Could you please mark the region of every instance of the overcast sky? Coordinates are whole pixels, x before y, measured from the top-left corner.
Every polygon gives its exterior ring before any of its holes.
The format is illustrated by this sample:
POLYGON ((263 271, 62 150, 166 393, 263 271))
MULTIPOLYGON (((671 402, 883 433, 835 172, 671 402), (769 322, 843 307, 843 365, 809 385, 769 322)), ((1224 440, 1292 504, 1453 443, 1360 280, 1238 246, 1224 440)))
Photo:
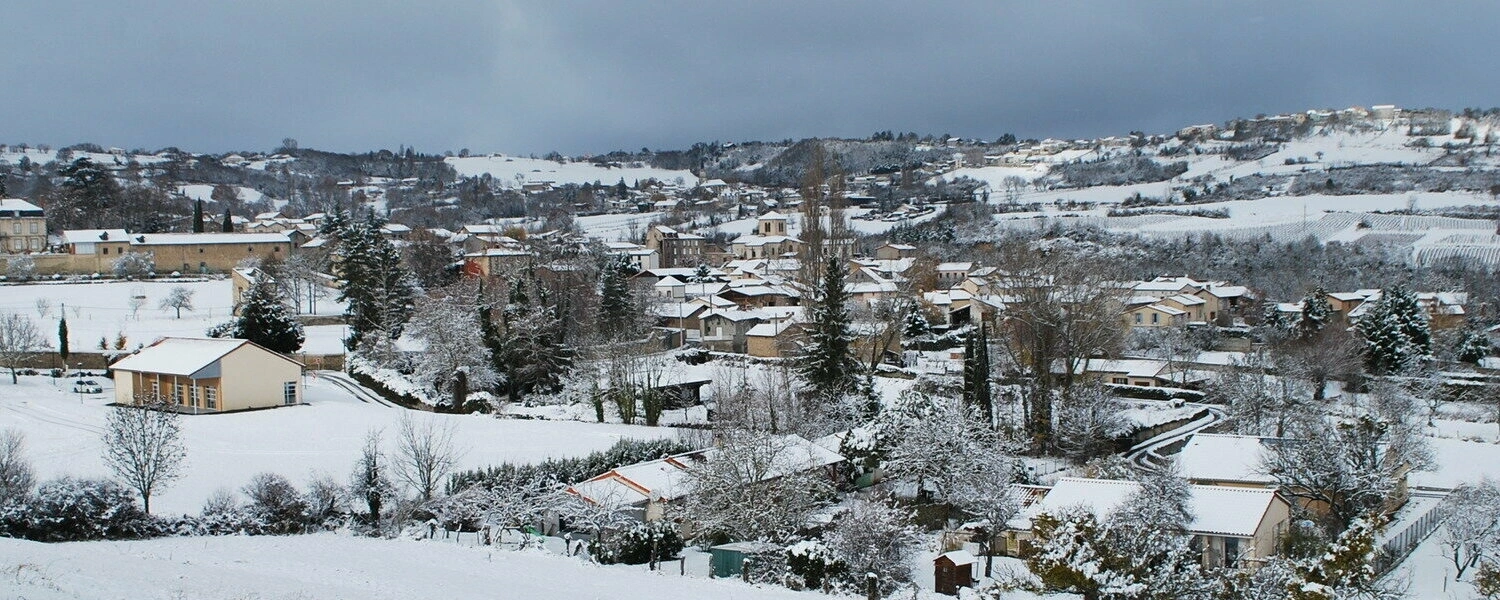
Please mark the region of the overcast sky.
POLYGON ((346 151, 413 146, 424 151, 597 153, 622 148, 683 148, 694 142, 866 135, 883 129, 992 138, 1009 131, 1024 137, 1093 137, 1142 130, 1154 132, 1260 113, 1386 103, 1454 108, 1500 105, 1500 77, 1495 77, 1500 2, 1284 1, 851 1, 653 2, 316 0, 99 2, 12 0, 0 14, 6 52, 0 62, 0 141, 156 148, 172 145, 191 151, 270 150, 289 136, 304 146, 346 151))

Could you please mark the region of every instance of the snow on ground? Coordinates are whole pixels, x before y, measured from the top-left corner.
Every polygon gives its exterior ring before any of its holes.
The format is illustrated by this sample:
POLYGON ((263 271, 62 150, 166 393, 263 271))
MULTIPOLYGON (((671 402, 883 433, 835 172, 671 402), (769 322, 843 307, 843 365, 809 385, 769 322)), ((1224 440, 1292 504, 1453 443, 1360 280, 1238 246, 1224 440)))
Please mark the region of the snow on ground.
POLYGON ((440 597, 449 600, 504 598, 560 598, 567 599, 650 598, 665 600, 708 598, 759 600, 825 597, 813 592, 795 592, 782 588, 752 586, 734 579, 720 580, 678 575, 670 563, 663 572, 646 572, 641 567, 601 566, 554 554, 466 547, 438 541, 392 541, 331 534, 295 536, 169 538, 146 541, 47 544, 0 538, 0 595, 35 600, 84 599, 177 599, 309 598, 366 600, 440 597))
MULTIPOLYGON (((188 457, 184 478, 153 498, 153 513, 197 513, 205 499, 222 486, 237 491, 257 472, 277 472, 300 484, 315 474, 326 473, 341 481, 346 478, 369 430, 383 430, 385 447, 392 450, 399 421, 404 417, 453 425, 458 446, 465 449, 458 467, 471 468, 507 462, 532 463, 549 458, 577 456, 604 449, 623 438, 653 439, 675 436, 674 429, 572 422, 499 419, 490 416, 436 414, 365 403, 313 373, 305 378, 304 405, 237 413, 185 416, 182 422, 188 457)), ((0 429, 14 427, 26 433, 28 452, 42 479, 62 475, 103 476, 108 473, 101 460, 99 438, 114 391, 106 378, 94 378, 105 386, 102 394, 80 396, 71 392, 68 381, 39 376, 23 376, 19 385, 0 380, 0 429)))
POLYGON ((451 157, 444 160, 463 177, 474 177, 489 173, 499 184, 519 187, 520 182, 550 182, 558 184, 580 184, 597 182, 608 185, 614 185, 623 179, 626 184, 633 186, 639 180, 654 179, 666 183, 679 183, 690 187, 697 184, 698 178, 689 171, 653 168, 648 166, 629 166, 621 168, 595 166, 591 161, 559 163, 555 161, 511 156, 495 155, 491 156, 451 157))
POLYGON ((599 239, 603 241, 632 241, 644 235, 649 225, 664 214, 659 212, 610 214, 576 217, 575 222, 587 237, 599 239))
POLYGON ((1500 481, 1500 445, 1495 444, 1442 438, 1429 438, 1436 467, 1433 471, 1414 471, 1410 476, 1410 481, 1413 486, 1451 489, 1466 482, 1476 482, 1485 477, 1500 481))
MULTIPOLYGON (((207 329, 229 319, 233 303, 231 282, 227 279, 203 280, 158 279, 147 281, 118 281, 12 284, 0 285, 0 313, 22 314, 32 319, 55 348, 57 323, 64 304, 69 328, 70 347, 75 351, 96 350, 100 337, 106 338, 111 345, 119 334, 125 334, 132 350, 137 344, 148 344, 161 337, 172 336, 202 337, 207 329), (175 287, 183 287, 193 292, 193 310, 184 310, 178 319, 175 310, 159 308, 159 304, 175 287), (134 296, 145 296, 139 311, 132 310, 131 303, 134 296), (36 304, 39 299, 48 302, 46 314, 42 315, 36 304)), ((317 315, 341 315, 345 307, 330 297, 317 302, 317 315)), ((328 352, 343 353, 341 347, 328 352)))
POLYGON ((1453 576, 1456 571, 1451 559, 1445 555, 1440 539, 1443 530, 1441 526, 1420 544, 1412 552, 1389 576, 1396 582, 1404 582, 1407 587, 1407 597, 1426 600, 1466 600, 1478 597, 1470 582, 1476 570, 1471 569, 1465 573, 1465 581, 1455 582, 1453 576))
MULTIPOLYGON (((207 203, 213 203, 212 193, 215 186, 210 184, 187 184, 178 186, 178 192, 192 200, 201 200, 207 203)), ((235 186, 239 199, 245 202, 258 202, 265 196, 259 191, 252 188, 240 186, 235 186)))

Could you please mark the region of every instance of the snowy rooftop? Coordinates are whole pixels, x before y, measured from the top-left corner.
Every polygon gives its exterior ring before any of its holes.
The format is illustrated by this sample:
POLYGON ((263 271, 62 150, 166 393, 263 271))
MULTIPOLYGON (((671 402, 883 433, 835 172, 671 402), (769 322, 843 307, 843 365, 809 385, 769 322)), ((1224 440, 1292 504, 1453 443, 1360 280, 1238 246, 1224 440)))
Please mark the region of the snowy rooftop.
POLYGON ((174 234, 139 234, 130 236, 131 244, 156 245, 172 245, 266 243, 288 242, 289 238, 283 233, 178 233, 174 234))
POLYGON ((62 234, 64 244, 95 243, 102 241, 128 241, 129 235, 125 229, 83 229, 81 230, 65 230, 62 234))
POLYGON ((1192 436, 1176 459, 1181 475, 1189 480, 1205 482, 1241 482, 1270 485, 1275 480, 1260 471, 1260 461, 1264 446, 1261 438, 1253 436, 1199 433, 1192 436))
POLYGON ((225 338, 164 338, 138 352, 111 365, 111 369, 147 373, 158 373, 171 375, 190 376, 217 361, 224 356, 243 345, 248 344, 248 340, 225 338))
MULTIPOLYGON (((1190 485, 1191 498, 1190 509, 1194 517, 1188 531, 1199 534, 1252 537, 1276 497, 1274 491, 1267 489, 1240 488, 1223 486, 1190 485)), ((1039 503, 1027 512, 1027 517, 1045 513, 1055 513, 1071 507, 1085 507, 1101 519, 1106 519, 1134 493, 1142 488, 1140 483, 1131 481, 1105 480, 1066 477, 1059 480, 1039 503)))

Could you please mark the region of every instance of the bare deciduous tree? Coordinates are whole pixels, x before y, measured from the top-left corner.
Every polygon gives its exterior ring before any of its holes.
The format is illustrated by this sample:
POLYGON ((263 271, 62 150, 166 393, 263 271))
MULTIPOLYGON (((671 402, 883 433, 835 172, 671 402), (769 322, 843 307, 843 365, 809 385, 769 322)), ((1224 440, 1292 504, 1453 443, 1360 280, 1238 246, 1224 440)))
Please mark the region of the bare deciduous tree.
POLYGON ((420 423, 408 415, 401 420, 398 431, 398 446, 393 459, 392 470, 397 479, 412 488, 423 502, 431 500, 446 477, 453 469, 462 452, 455 448, 453 423, 424 418, 420 423))
POLYGON ((186 459, 186 449, 181 440, 180 414, 166 410, 166 405, 158 398, 143 395, 137 397, 138 405, 113 407, 107 418, 103 441, 105 462, 114 473, 141 494, 144 510, 149 513, 152 494, 179 478, 186 459))
POLYGON ((47 349, 47 341, 41 332, 29 318, 19 314, 9 314, 0 318, 0 365, 10 370, 13 384, 18 384, 18 370, 23 367, 37 355, 47 349))
POLYGON ((160 301, 159 306, 160 310, 175 309, 176 318, 180 319, 182 310, 194 311, 193 298, 194 292, 185 287, 179 286, 171 289, 168 295, 160 301))

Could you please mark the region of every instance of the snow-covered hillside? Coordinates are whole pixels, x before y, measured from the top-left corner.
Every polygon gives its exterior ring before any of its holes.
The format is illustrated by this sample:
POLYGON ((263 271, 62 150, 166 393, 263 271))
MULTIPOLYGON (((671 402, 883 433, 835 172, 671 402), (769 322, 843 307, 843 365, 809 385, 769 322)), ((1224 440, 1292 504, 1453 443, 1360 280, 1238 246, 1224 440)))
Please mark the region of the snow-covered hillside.
POLYGON ((641 165, 616 167, 596 165, 590 162, 566 162, 501 155, 490 156, 452 157, 445 159, 461 176, 472 177, 489 174, 501 185, 517 187, 522 183, 535 182, 549 182, 557 184, 580 184, 597 182, 608 185, 613 185, 623 179, 629 186, 640 180, 653 179, 666 183, 680 183, 686 186, 693 186, 699 181, 690 171, 662 169, 641 165))

